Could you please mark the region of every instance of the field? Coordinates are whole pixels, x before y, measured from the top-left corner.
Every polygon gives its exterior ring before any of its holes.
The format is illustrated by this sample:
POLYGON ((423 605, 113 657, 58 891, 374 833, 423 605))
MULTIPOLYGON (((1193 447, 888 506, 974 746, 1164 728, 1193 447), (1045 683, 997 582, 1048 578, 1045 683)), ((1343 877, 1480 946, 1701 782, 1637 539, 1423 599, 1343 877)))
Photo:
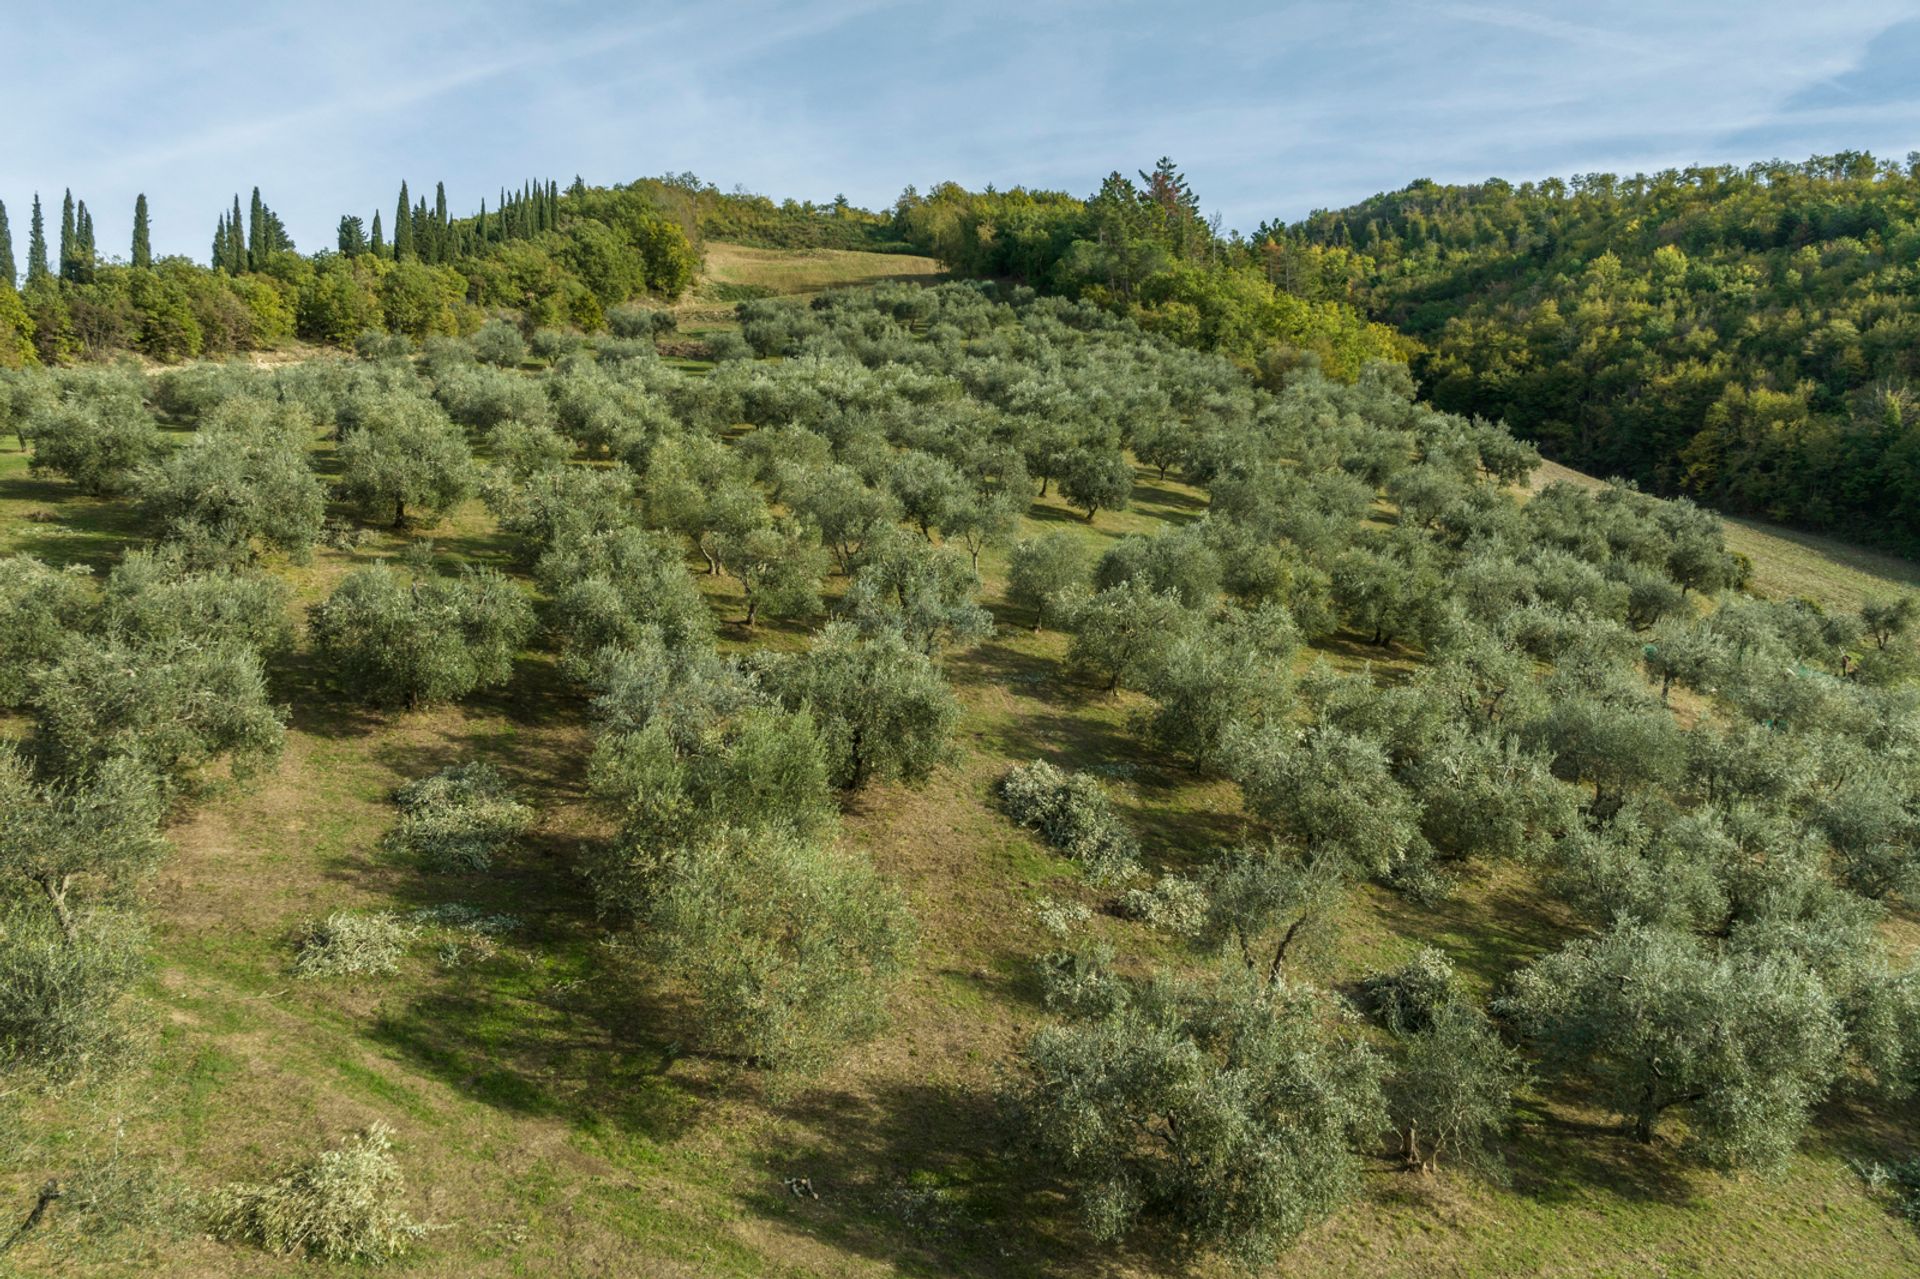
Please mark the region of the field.
MULTIPOLYGON (((276 695, 293 709, 287 752, 273 775, 203 804, 179 827, 153 895, 156 966, 145 992, 156 1028, 145 1065, 102 1092, 1 1100, 0 1230, 25 1213, 42 1181, 90 1166, 154 1170, 163 1184, 199 1189, 269 1174, 288 1158, 376 1120, 393 1125, 415 1215, 437 1227, 403 1273, 421 1276, 1117 1276, 1219 1269, 1163 1249, 1090 1247, 1059 1190, 1006 1154, 1015 1137, 994 1100, 1005 1062, 1042 1017, 1029 967, 1043 940, 1031 908, 1045 896, 1097 901, 1075 871, 997 813, 988 790, 1009 764, 1039 757, 1109 777, 1157 863, 1177 867, 1239 834, 1238 793, 1167 768, 1125 730, 1133 700, 1071 683, 1060 671, 1066 641, 1003 603, 1004 561, 992 551, 981 562, 998 633, 947 665, 965 708, 958 759, 925 789, 863 792, 843 829, 909 897, 923 937, 887 1032, 796 1096, 766 1096, 752 1077, 684 1048, 673 1008, 616 999, 602 975, 618 965, 576 870, 581 844, 608 832, 585 798, 586 708, 543 653, 524 654, 506 691, 420 714, 375 714, 350 707, 298 652, 275 671, 276 695), (395 785, 471 755, 497 763, 541 809, 540 827, 521 854, 483 879, 431 876, 380 851, 395 785), (339 909, 416 910, 455 901, 519 919, 494 957, 440 956, 421 945, 396 976, 327 985, 290 977, 291 940, 306 922, 339 909), (818 1199, 788 1191, 794 1177, 810 1178, 818 1199)), ((1782 1176, 1719 1176, 1628 1141, 1596 1114, 1528 1097, 1511 1148, 1511 1186, 1460 1175, 1413 1176, 1382 1157, 1360 1202, 1308 1235, 1281 1266, 1288 1275, 1747 1275, 1756 1273, 1892 1277, 1920 1268, 1920 1237, 1871 1199, 1850 1160, 1888 1148, 1890 1116, 1837 1107, 1782 1176)), ((1341 983, 1438 943, 1484 992, 1497 974, 1566 937, 1571 921, 1517 870, 1482 879, 1436 908, 1369 891, 1315 966, 1341 983)), ((332 1273, 332 1269, 148 1228, 88 1239, 61 1227, 58 1204, 49 1223, 0 1260, 20 1274, 254 1276, 332 1273)), ((100 569, 141 534, 125 505, 77 497, 63 481, 28 476, 22 454, 0 451, 0 551, 100 569)), ((1728 540, 1753 560, 1755 589, 1846 604, 1920 581, 1906 562, 1742 523, 1728 540)), ((710 283, 800 295, 843 284, 929 276, 928 260, 854 253, 781 254, 714 245, 710 283)), ((1140 467, 1130 510, 1087 523, 1052 495, 1033 504, 1025 531, 1071 530, 1093 544, 1201 516, 1204 494, 1140 467)), ((479 503, 469 503, 433 533, 441 554, 507 567, 504 543, 479 503)), ((398 549, 387 535, 283 571, 307 604, 353 567, 398 549)), ((730 582, 703 576, 728 646, 749 643, 730 582)), ((762 625, 751 642, 798 647, 805 629, 762 625)), ((1357 669, 1372 651, 1335 643, 1324 655, 1357 669)))

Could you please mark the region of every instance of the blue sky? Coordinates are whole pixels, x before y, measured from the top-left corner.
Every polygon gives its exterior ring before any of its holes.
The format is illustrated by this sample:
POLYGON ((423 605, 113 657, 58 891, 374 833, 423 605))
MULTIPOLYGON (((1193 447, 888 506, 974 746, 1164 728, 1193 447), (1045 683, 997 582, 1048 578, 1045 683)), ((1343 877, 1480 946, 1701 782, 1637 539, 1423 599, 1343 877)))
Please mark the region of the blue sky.
POLYGON ((103 252, 124 254, 136 192, 150 195, 155 250, 205 257, 216 215, 256 183, 305 251, 330 246, 339 213, 390 210, 402 176, 418 191, 444 179, 456 212, 531 174, 604 183, 687 169, 724 188, 886 206, 907 183, 1024 184, 1089 193, 1108 170, 1145 168, 1164 152, 1179 161, 1207 207, 1235 228, 1350 202, 1423 176, 1443 181, 1645 169, 1860 149, 1899 159, 1920 146, 1920 1, 1854 0, 1575 4, 1328 0, 1262 4, 820 0, 637 4, 478 0, 284 5, 115 0, 63 5, 0 0, 8 73, 0 81, 0 189, 23 257, 30 197, 37 188, 55 221, 63 187, 89 201, 103 252))

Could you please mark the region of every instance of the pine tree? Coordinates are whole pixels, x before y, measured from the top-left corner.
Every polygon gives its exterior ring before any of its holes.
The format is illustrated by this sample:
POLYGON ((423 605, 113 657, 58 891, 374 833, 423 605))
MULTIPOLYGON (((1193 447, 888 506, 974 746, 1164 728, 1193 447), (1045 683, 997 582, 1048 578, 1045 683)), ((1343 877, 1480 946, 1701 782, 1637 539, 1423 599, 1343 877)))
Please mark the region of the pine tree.
POLYGON ((49 276, 48 248, 45 233, 41 203, 36 191, 32 204, 27 274, 27 281, 30 285, 49 276))
POLYGON ((0 281, 12 288, 16 282, 16 265, 12 245, 10 228, 4 203, 0 200, 0 281))
POLYGON ((64 194, 59 249, 59 274, 62 279, 72 281, 75 277, 75 263, 77 259, 77 236, 74 201, 69 187, 64 194))
POLYGON ((151 263, 149 212, 147 197, 142 193, 137 196, 134 214, 134 223, 131 250, 131 263, 137 269, 150 269, 151 263))
POLYGON ((387 257, 387 247, 384 240, 384 234, 380 211, 376 209, 371 224, 370 251, 374 257, 387 257))
POLYGON ((364 225, 359 217, 352 215, 343 215, 338 223, 337 240, 338 251, 342 256, 350 259, 366 252, 367 246, 364 225))
POLYGON ((396 208, 393 232, 394 257, 397 262, 414 258, 415 252, 411 206, 407 185, 404 179, 400 187, 396 208))

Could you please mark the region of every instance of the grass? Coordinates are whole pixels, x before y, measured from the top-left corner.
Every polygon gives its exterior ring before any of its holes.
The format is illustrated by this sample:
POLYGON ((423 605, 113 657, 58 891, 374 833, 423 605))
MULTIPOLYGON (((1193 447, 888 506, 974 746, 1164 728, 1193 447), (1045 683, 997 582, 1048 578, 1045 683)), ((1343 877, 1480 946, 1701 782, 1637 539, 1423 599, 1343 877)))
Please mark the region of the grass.
MULTIPOLYGON (((1044 940, 1031 908, 1045 896, 1102 904, 1075 868, 997 813, 990 788, 1010 763, 1036 758, 1105 771, 1153 866, 1191 867, 1241 835, 1236 789, 1157 760, 1127 728, 1136 699, 1079 686, 1064 676, 1065 640, 1003 603, 1005 556, 990 550, 980 566, 1001 626, 992 639, 946 664, 964 708, 955 759, 924 789, 879 786, 850 804, 842 832, 909 896, 924 938, 887 1030, 797 1097, 766 1099, 754 1078, 689 1048, 682 1010, 608 946, 577 873, 582 847, 609 833, 583 791, 589 735, 584 706, 541 653, 525 654, 508 689, 424 713, 371 713, 352 705, 296 653, 273 671, 276 695, 294 708, 286 756, 268 778, 209 798, 169 832, 175 848, 152 890, 156 967, 146 991, 153 1041, 145 1065, 104 1092, 0 1100, 20 1111, 0 1116, 0 1230, 47 1177, 68 1175, 81 1152, 118 1146, 187 1188, 260 1177, 377 1119, 393 1125, 413 1216, 438 1226, 403 1272, 415 1276, 1117 1276, 1222 1270, 1161 1242, 1097 1249, 1079 1235, 1057 1185, 1019 1160, 994 1096, 1007 1060, 1044 1015, 1030 972, 1044 940), (380 849, 395 786, 467 757, 492 761, 541 814, 534 832, 485 875, 435 875, 380 849), (412 910, 453 900, 522 919, 495 956, 450 968, 417 947, 392 977, 296 982, 288 971, 299 926, 334 910, 412 910), (788 1177, 810 1177, 818 1200, 788 1192, 788 1177)), ((1920 1239, 1868 1197, 1847 1160, 1894 1145, 1889 1117, 1833 1106, 1816 1137, 1779 1177, 1730 1177, 1685 1166, 1670 1145, 1637 1148, 1566 1096, 1528 1095, 1510 1145, 1510 1187, 1458 1175, 1412 1178, 1380 1158, 1359 1201, 1308 1236, 1275 1271, 1296 1275, 1744 1275, 1756 1272, 1860 1276, 1911 1274, 1920 1263, 1920 1239)), ((1574 924, 1519 868, 1471 876, 1459 896, 1431 908, 1370 888, 1350 902, 1338 938, 1313 961, 1327 981, 1346 982, 1439 944, 1478 990, 1567 935, 1574 924)), ((183 1237, 98 1243, 87 1220, 61 1210, 1 1262, 26 1275, 323 1276, 351 1271, 183 1237)), ((0 548, 103 567, 144 530, 122 504, 86 500, 0 451, 0 548)), ((1086 522, 1051 493, 1028 511, 1024 533, 1067 530, 1096 552, 1121 536, 1199 517, 1205 495, 1140 469, 1131 508, 1086 522)), ((1805 581, 1835 600, 1915 579, 1908 569, 1773 534, 1748 542, 1759 582, 1805 581)), ((321 597, 351 567, 398 550, 385 532, 355 552, 322 550, 309 566, 280 566, 302 604, 321 597)), ((739 599, 729 579, 702 577, 728 647, 803 645, 805 626, 738 627, 739 599)), ((486 510, 469 503, 430 533, 448 556, 504 562, 486 510)), ((800 255, 783 278, 794 289, 856 279, 854 257, 911 267, 892 255, 800 255)), ((1136 963, 1182 961, 1175 944, 1103 914, 1097 925, 1136 963)), ((1344 669, 1406 667, 1407 655, 1336 641, 1325 655, 1344 669)), ((737 249, 715 263, 750 285, 792 256, 737 249)))
MULTIPOLYGON (((1750 588, 1754 593, 1778 599, 1809 598, 1831 607, 1856 611, 1865 599, 1920 589, 1920 565, 1896 555, 1754 519, 1725 516, 1727 548, 1746 556, 1754 566, 1750 588)), ((1602 487, 1602 481, 1553 462, 1544 462, 1534 478, 1535 488, 1557 480, 1589 487, 1602 487)))

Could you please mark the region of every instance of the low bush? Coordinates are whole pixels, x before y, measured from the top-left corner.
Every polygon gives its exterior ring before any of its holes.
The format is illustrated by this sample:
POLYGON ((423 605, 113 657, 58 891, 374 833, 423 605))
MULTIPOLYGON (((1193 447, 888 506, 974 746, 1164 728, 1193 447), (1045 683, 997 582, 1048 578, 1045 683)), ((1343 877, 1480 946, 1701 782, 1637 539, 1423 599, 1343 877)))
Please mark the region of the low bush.
POLYGON ((310 925, 301 938, 293 968, 297 976, 308 978, 388 974, 396 971, 416 930, 410 923, 391 913, 358 914, 340 911, 310 925))
POLYGON ((384 841, 390 849, 419 858, 432 869, 441 872, 484 871, 533 826, 534 809, 517 799, 496 767, 476 761, 448 767, 399 788, 395 797, 402 810, 401 820, 384 841))
POLYGON ((1116 882, 1137 870, 1138 849, 1136 840, 1117 815, 1102 783, 1087 774, 1067 772, 1041 760, 1011 768, 998 785, 998 797, 1004 811, 1016 822, 1036 831, 1053 847, 1082 864, 1097 882, 1116 882))
POLYGON ((349 1138, 337 1149, 325 1151, 266 1184, 230 1183, 214 1193, 209 1202, 209 1229, 219 1239, 249 1243, 280 1255, 302 1254, 327 1261, 380 1263, 401 1257, 425 1235, 427 1227, 411 1218, 400 1205, 405 1179, 391 1152, 391 1130, 379 1123, 349 1138))

